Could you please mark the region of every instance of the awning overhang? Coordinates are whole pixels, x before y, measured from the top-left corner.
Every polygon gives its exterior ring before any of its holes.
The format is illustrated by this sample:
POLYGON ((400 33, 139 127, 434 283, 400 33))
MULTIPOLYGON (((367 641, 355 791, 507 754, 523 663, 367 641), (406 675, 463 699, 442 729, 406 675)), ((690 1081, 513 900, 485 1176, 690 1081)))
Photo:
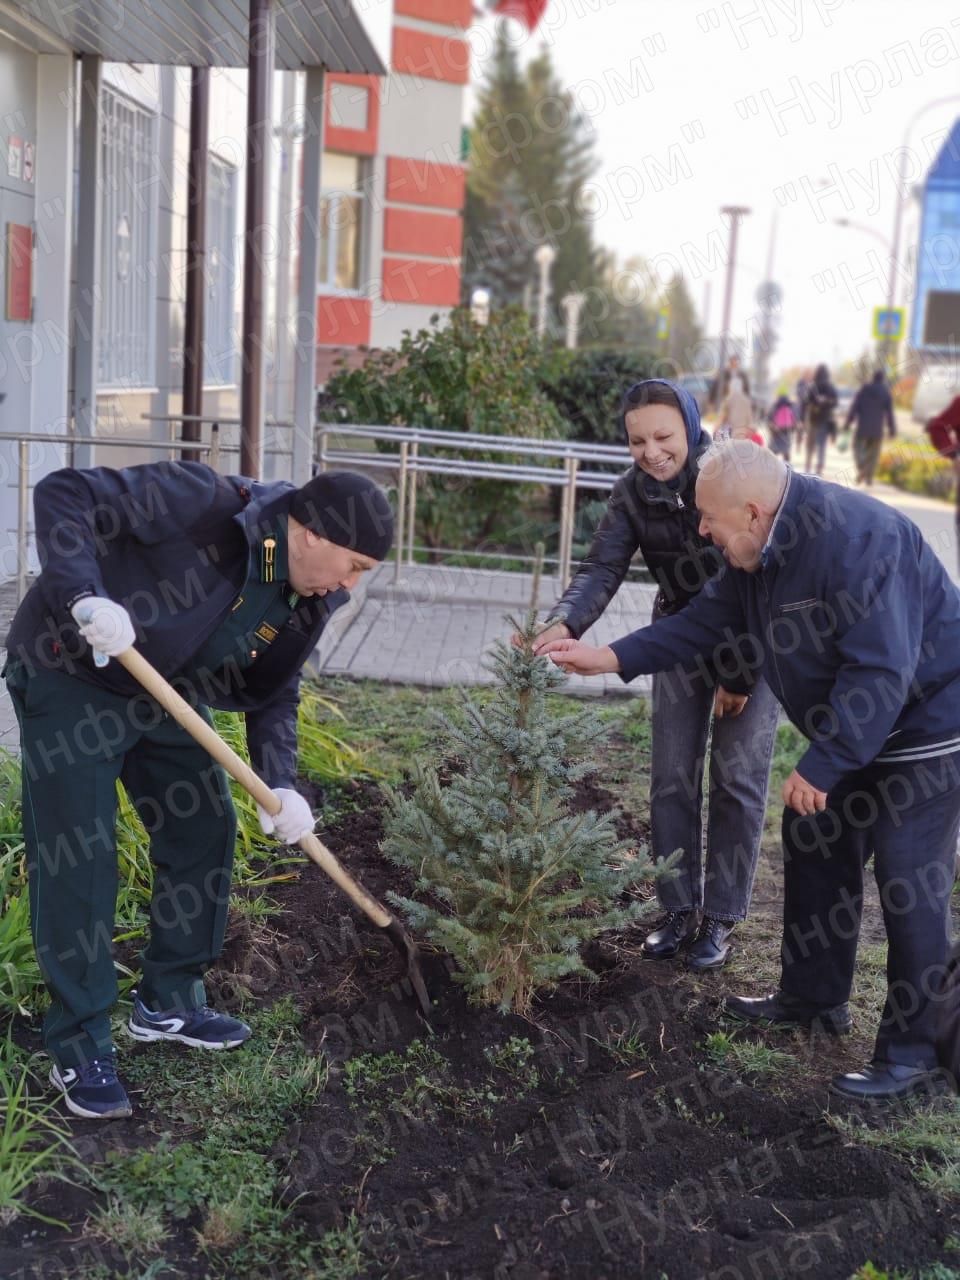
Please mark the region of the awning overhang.
MULTIPOLYGON (((248 64, 249 15, 246 0, 82 0, 1 0, 0 27, 7 21, 42 52, 66 47, 80 53, 100 55, 105 61, 166 65, 246 68, 248 64)), ((292 71, 318 66, 339 73, 384 75, 387 70, 351 0, 275 0, 277 69, 292 71)))

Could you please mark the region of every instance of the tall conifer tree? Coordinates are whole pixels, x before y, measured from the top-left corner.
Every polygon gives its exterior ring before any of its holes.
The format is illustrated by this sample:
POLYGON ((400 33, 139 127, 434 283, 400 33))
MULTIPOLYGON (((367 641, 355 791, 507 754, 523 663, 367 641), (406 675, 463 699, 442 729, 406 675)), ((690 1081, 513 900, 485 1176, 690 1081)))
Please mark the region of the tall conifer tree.
POLYGON ((533 255, 538 245, 549 241, 558 252, 551 275, 554 317, 559 300, 570 290, 583 290, 598 283, 601 265, 582 191, 595 167, 594 137, 557 75, 546 49, 521 70, 516 53, 501 30, 481 92, 471 129, 465 217, 464 281, 465 301, 478 285, 491 289, 495 306, 523 302, 527 284, 535 294, 539 281, 533 255))

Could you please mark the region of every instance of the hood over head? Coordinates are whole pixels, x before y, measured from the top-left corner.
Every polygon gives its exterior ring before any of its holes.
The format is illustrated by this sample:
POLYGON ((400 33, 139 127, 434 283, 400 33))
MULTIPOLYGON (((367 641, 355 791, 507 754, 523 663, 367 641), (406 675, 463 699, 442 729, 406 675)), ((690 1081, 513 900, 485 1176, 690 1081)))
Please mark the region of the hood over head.
POLYGON ((641 490, 649 500, 662 500, 666 490, 674 494, 683 492, 696 479, 698 455, 711 440, 701 423, 699 407, 695 399, 686 389, 667 379, 646 379, 631 385, 622 397, 619 416, 619 422, 622 434, 627 440, 626 416, 630 411, 650 403, 651 392, 656 388, 665 388, 673 395, 684 422, 688 448, 687 460, 679 473, 669 481, 656 480, 634 464, 641 490))

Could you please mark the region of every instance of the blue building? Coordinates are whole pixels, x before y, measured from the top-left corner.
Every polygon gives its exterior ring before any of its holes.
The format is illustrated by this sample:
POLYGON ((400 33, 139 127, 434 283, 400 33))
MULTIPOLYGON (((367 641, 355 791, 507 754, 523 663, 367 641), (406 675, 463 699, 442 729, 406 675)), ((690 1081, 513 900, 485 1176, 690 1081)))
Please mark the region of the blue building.
POLYGON ((960 119, 955 124, 928 173, 923 187, 921 233, 917 249, 916 288, 910 328, 911 347, 933 354, 957 350, 960 345, 960 119))

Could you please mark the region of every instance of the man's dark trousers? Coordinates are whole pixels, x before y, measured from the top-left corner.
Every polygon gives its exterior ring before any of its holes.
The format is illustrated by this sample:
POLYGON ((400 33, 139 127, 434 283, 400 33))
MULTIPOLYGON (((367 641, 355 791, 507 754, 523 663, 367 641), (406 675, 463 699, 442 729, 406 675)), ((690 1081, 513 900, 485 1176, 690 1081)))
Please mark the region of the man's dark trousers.
POLYGON ((109 1012, 118 995, 112 943, 118 876, 115 830, 118 779, 122 781, 148 833, 155 875, 150 912, 150 939, 142 956, 143 976, 140 992, 148 1006, 158 1009, 192 1008, 205 1003, 202 976, 223 945, 237 823, 225 775, 204 750, 146 694, 132 698, 111 693, 61 671, 37 670, 30 674, 15 660, 7 666, 7 683, 20 725, 23 756, 23 822, 26 841, 33 941, 52 1002, 43 1026, 47 1051, 63 1067, 78 1067, 112 1048, 109 1012))
POLYGON ((786 809, 782 825, 785 869, 781 989, 817 1007, 829 1008, 847 1001, 852 987, 863 896, 863 868, 872 854, 888 939, 887 996, 874 1054, 876 1060, 931 1069, 937 1067, 936 1024, 948 952, 949 914, 960 813, 960 754, 948 754, 912 763, 874 764, 846 777, 830 792, 826 811, 806 818, 786 809))

